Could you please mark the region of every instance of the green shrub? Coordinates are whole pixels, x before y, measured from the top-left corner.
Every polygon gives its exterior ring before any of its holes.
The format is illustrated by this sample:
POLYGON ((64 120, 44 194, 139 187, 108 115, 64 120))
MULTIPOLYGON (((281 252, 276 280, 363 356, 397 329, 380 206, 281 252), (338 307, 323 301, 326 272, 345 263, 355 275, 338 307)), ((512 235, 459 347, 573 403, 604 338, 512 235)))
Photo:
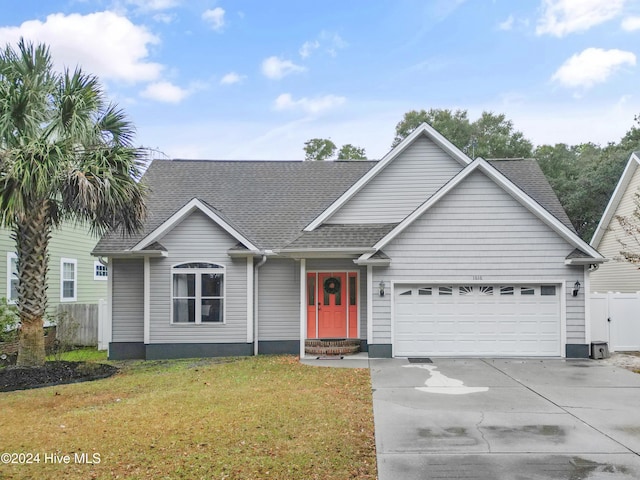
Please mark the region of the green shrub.
POLYGON ((15 340, 17 337, 17 328, 19 321, 19 319, 15 305, 8 304, 6 298, 0 298, 0 342, 6 342, 15 340))

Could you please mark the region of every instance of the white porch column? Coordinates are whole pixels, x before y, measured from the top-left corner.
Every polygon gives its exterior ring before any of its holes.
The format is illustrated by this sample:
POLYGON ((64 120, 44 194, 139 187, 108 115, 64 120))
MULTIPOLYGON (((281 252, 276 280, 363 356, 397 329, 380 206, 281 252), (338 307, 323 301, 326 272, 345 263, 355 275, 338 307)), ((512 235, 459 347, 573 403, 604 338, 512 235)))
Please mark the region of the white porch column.
POLYGON ((373 265, 368 264, 367 267, 367 277, 366 281, 367 285, 367 344, 370 345, 373 343, 373 301, 374 297, 373 284, 373 265))
POLYGON ((246 272, 247 278, 247 284, 246 288, 247 296, 247 343, 251 343, 254 342, 254 276, 253 257, 248 255, 247 260, 247 268, 246 272))
POLYGON ((300 358, 304 358, 305 356, 306 322, 306 259, 302 258, 300 261, 300 331, 300 358))
POLYGON ((150 343, 150 275, 150 259, 147 255, 144 258, 144 289, 143 312, 144 332, 144 344, 147 345, 150 343))

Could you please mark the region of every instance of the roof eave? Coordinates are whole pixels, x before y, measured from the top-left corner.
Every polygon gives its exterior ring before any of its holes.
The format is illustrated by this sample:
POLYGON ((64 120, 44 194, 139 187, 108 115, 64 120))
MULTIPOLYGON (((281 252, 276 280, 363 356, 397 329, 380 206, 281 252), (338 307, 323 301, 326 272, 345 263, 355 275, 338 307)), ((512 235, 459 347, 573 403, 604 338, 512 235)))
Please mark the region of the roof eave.
POLYGON ((276 254, 283 257, 302 258, 353 258, 354 256, 369 253, 373 253, 376 251, 370 247, 330 247, 326 248, 289 248, 273 250, 276 254))
POLYGON ((91 255, 95 257, 123 258, 137 257, 139 258, 148 257, 168 257, 168 252, 165 250, 141 250, 137 251, 129 250, 119 250, 115 251, 92 251, 91 255))

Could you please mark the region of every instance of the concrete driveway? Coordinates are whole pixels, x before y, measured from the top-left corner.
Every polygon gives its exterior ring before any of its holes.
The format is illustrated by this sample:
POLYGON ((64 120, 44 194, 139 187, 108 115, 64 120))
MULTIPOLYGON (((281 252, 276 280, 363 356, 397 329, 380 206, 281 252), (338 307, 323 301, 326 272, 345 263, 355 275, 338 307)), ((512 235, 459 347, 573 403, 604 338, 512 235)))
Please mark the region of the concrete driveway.
POLYGON ((370 359, 379 480, 447 479, 518 480, 558 479, 575 480, 600 479, 640 479, 640 375, 621 368, 587 360, 481 359, 434 359, 432 363, 410 363, 405 359, 370 359))

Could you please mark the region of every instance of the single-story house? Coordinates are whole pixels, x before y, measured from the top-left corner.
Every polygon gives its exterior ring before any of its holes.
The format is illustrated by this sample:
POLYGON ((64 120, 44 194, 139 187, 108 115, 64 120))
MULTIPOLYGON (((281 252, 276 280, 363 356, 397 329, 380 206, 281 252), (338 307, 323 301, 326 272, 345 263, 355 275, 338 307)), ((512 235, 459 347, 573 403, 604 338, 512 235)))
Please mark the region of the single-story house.
POLYGON ((473 356, 517 356, 586 357, 589 353, 589 314, 585 297, 590 269, 605 260, 596 250, 579 238, 535 160, 472 160, 427 124, 421 126, 379 161, 293 162, 217 161, 154 161, 144 176, 151 191, 148 203, 149 214, 142 232, 130 238, 114 231, 104 235, 93 252, 109 261, 110 358, 156 358, 283 353, 305 354, 307 342, 353 340, 372 357, 473 356))

